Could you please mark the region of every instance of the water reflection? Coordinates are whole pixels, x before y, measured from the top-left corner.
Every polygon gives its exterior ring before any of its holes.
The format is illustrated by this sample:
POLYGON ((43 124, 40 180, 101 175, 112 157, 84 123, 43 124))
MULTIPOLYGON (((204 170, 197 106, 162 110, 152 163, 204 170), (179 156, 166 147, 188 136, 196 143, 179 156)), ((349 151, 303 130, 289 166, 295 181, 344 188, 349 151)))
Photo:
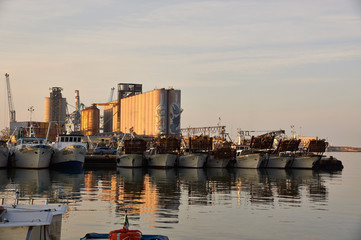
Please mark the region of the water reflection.
MULTIPOLYGON (((89 202, 103 202, 112 204, 102 208, 98 208, 93 211, 115 212, 114 218, 122 218, 125 208, 129 213, 129 217, 134 225, 140 224, 158 228, 168 228, 178 223, 179 213, 181 205, 193 206, 234 205, 267 209, 277 206, 284 208, 300 207, 304 204, 311 204, 311 208, 319 210, 327 210, 328 193, 323 174, 310 170, 255 169, 219 169, 215 168, 203 169, 131 169, 119 168, 115 170, 83 170, 75 172, 64 171, 17 169, 9 170, 0 169, 0 197, 13 201, 16 191, 20 192, 21 197, 48 199, 52 202, 66 203, 72 206, 86 206, 91 209, 89 202)), ((74 207, 68 211, 77 211, 74 207)))

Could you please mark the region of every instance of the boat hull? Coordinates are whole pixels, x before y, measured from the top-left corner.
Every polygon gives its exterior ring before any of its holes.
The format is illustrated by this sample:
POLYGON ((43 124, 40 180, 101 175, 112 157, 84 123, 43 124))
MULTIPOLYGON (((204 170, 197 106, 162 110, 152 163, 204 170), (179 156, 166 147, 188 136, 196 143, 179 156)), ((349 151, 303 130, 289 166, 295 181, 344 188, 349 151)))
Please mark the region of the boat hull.
POLYGON ((230 159, 226 158, 214 158, 214 156, 210 156, 212 157, 209 157, 206 163, 206 167, 211 168, 226 168, 228 165, 230 161, 230 159))
POLYGON ((9 152, 8 148, 3 146, 0 146, 0 168, 4 168, 7 167, 8 164, 9 152))
POLYGON ((178 167, 189 168, 203 168, 205 165, 207 158, 208 154, 206 153, 192 153, 184 155, 183 155, 179 157, 178 167))
POLYGON ((84 164, 86 151, 86 147, 79 145, 71 145, 73 146, 68 146, 60 150, 55 150, 55 152, 51 161, 51 166, 52 168, 63 169, 67 169, 71 168, 74 169, 78 169, 83 168, 84 164))
POLYGON ((0 239, 14 240, 23 239, 28 239, 61 240, 61 234, 62 214, 65 214, 66 207, 61 205, 16 205, 16 207, 8 206, 4 206, 7 211, 4 217, 8 220, 0 223, 0 239))
POLYGON ((44 145, 34 145, 36 146, 32 146, 24 147, 20 149, 15 149, 14 154, 14 158, 12 162, 12 166, 18 168, 27 168, 36 169, 47 168, 49 167, 51 158, 53 154, 53 150, 50 146, 44 145))
POLYGON ((260 167, 264 159, 264 155, 257 153, 253 153, 255 154, 251 154, 241 155, 237 156, 234 163, 234 167, 237 168, 246 168, 255 169, 260 167))
POLYGON ((143 154, 124 154, 117 157, 116 162, 117 167, 130 168, 139 168, 144 166, 144 161, 143 154))
POLYGON ((281 169, 286 168, 287 165, 293 160, 293 156, 282 156, 278 155, 270 154, 266 160, 265 159, 265 163, 264 167, 269 168, 277 168, 281 169))
POLYGON ((174 154, 155 154, 148 157, 148 167, 161 168, 171 168, 175 167, 175 165, 178 155, 174 154))
POLYGON ((312 169, 314 165, 314 163, 320 160, 322 156, 316 155, 312 155, 314 156, 295 156, 290 165, 290 168, 301 169, 312 169))

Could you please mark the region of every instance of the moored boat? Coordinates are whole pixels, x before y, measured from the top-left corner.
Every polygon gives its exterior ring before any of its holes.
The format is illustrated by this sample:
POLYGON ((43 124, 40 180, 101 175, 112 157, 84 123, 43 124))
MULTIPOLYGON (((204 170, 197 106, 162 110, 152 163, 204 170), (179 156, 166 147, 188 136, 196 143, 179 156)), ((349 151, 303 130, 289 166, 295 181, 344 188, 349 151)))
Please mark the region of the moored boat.
POLYGON ((169 136, 171 137, 162 137, 155 145, 155 146, 150 152, 148 156, 147 163, 148 167, 161 168, 171 168, 175 167, 177 159, 178 159, 178 155, 180 148, 180 141, 175 137, 169 136))
POLYGON ((0 238, 10 240, 40 239, 45 240, 60 240, 61 230, 62 214, 64 214, 66 210, 66 205, 59 205, 53 204, 51 205, 8 205, 0 206, 0 231, 1 233, 0 238))
POLYGON ((92 239, 105 240, 137 240, 135 239, 144 240, 169 240, 167 236, 161 235, 143 235, 143 233, 139 230, 129 230, 129 223, 127 215, 127 212, 126 212, 124 224, 122 229, 114 230, 104 234, 104 233, 98 234, 100 233, 89 233, 84 236, 84 237, 80 238, 80 240, 88 240, 92 239))
POLYGON ((211 138, 207 136, 194 136, 196 137, 188 138, 188 146, 183 153, 183 154, 180 155, 178 163, 178 167, 191 168, 203 168, 205 165, 208 157, 208 153, 212 148, 212 138, 211 138))
POLYGON ((259 168, 264 166, 264 162, 267 158, 267 153, 268 149, 272 148, 273 143, 274 139, 274 136, 262 135, 260 136, 252 137, 250 141, 249 149, 241 150, 237 150, 237 152, 234 163, 233 167, 238 168, 259 168))
POLYGON ((311 140, 305 150, 300 152, 296 153, 292 161, 290 162, 289 167, 292 168, 306 169, 310 169, 314 168, 318 161, 320 161, 322 157, 322 155, 326 148, 326 144, 325 140, 311 140))
POLYGON ((213 150, 211 151, 206 164, 206 167, 213 168, 225 168, 229 165, 230 161, 234 159, 235 157, 235 149, 231 149, 231 143, 222 138, 218 138, 214 144, 213 150))
POLYGON ((51 167, 59 169, 65 169, 74 168, 78 169, 83 168, 85 157, 87 150, 87 145, 83 141, 83 135, 77 134, 62 134, 57 137, 55 143, 53 144, 54 154, 51 160, 51 167))
POLYGON ((251 151, 245 150, 238 150, 236 156, 233 167, 238 168, 252 168, 250 169, 260 168, 261 165, 263 160, 265 159, 266 155, 264 152, 251 151))
POLYGON ((143 139, 137 138, 133 136, 131 139, 123 140, 123 146, 119 148, 119 153, 117 156, 116 161, 117 167, 123 167, 134 168, 143 167, 145 166, 145 162, 144 153, 146 150, 146 143, 143 139))
POLYGON ((48 145, 46 138, 40 137, 42 138, 32 137, 20 137, 13 146, 12 150, 13 154, 13 158, 11 162, 12 167, 21 168, 31 168, 33 169, 48 168, 50 164, 50 161, 54 151, 50 145, 48 145))
POLYGON ((289 165, 290 165, 292 161, 294 158, 294 152, 297 151, 300 143, 300 140, 294 139, 281 139, 278 144, 277 149, 276 149, 269 154, 266 155, 266 157, 264 167, 269 168, 285 168, 289 165))

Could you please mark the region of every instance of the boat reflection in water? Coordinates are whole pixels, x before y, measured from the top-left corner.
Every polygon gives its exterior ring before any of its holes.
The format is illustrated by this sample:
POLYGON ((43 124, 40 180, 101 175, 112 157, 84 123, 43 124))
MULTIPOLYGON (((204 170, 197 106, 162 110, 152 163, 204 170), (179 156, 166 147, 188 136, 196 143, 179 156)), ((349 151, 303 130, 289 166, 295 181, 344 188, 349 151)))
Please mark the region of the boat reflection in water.
MULTIPOLYGON (((6 198, 9 192, 19 191, 22 197, 34 197, 46 199, 54 203, 68 202, 68 213, 62 217, 69 218, 64 223, 67 231, 62 233, 65 239, 76 239, 73 233, 77 232, 77 228, 83 228, 84 232, 90 231, 83 226, 94 226, 94 216, 99 220, 94 228, 95 232, 103 232, 108 229, 111 224, 117 225, 123 218, 124 211, 128 210, 130 220, 135 227, 155 229, 156 228, 176 228, 180 221, 181 211, 188 211, 186 206, 240 206, 246 210, 250 208, 273 209, 276 205, 280 208, 291 208, 306 205, 318 210, 326 210, 328 201, 327 188, 323 180, 324 173, 308 170, 282 169, 235 169, 219 168, 179 169, 175 168, 167 169, 119 168, 115 170, 81 170, 77 172, 51 171, 47 169, 40 170, 16 169, 10 171, 0 170, 0 198, 6 198)), ((160 231, 154 229, 154 233, 160 231)))
POLYGON ((10 182, 7 175, 7 169, 0 169, 0 191, 10 182))
POLYGON ((15 184, 18 188, 22 190, 21 194, 30 195, 35 195, 41 197, 48 197, 46 195, 49 191, 51 187, 50 175, 48 169, 13 169, 10 173, 10 177, 12 184, 15 184))

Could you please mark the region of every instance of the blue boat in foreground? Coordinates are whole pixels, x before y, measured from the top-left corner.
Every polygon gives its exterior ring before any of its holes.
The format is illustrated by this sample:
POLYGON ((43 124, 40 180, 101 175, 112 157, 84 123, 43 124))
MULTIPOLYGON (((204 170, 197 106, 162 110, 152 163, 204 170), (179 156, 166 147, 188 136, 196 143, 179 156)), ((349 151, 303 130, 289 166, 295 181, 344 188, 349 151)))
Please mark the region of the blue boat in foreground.
POLYGON ((122 229, 110 231, 108 234, 100 233, 102 234, 96 233, 88 233, 82 238, 79 239, 82 240, 89 240, 91 239, 104 240, 108 239, 113 240, 168 240, 170 239, 166 236, 160 235, 143 235, 141 231, 137 230, 129 230, 129 224, 127 214, 127 212, 126 212, 124 224, 122 229))

